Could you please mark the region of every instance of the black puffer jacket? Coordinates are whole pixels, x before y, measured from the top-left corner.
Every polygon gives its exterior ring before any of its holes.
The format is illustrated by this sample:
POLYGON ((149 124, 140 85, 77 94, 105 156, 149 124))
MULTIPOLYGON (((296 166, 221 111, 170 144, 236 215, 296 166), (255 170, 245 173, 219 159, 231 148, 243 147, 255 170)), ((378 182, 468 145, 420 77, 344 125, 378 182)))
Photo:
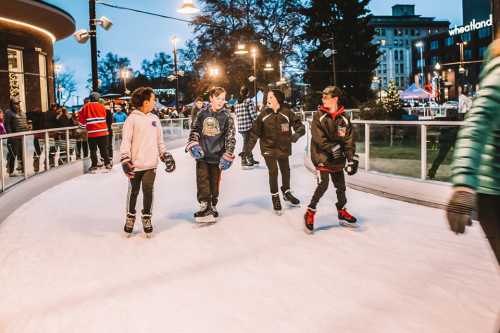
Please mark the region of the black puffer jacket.
POLYGON ((199 111, 197 114, 192 126, 189 138, 189 141, 194 141, 199 142, 205 155, 203 160, 210 164, 218 164, 223 154, 227 153, 233 156, 236 142, 235 137, 235 129, 234 120, 227 109, 222 109, 213 113, 211 106, 199 111))
POLYGON ((343 112, 339 112, 333 117, 325 110, 321 108, 314 114, 311 126, 311 160, 316 167, 325 167, 335 171, 341 170, 345 166, 346 160, 352 160, 355 153, 355 145, 352 125, 348 117, 343 114, 343 112), (334 159, 332 151, 338 144, 345 155, 341 158, 334 159))
POLYGON ((264 109, 259 115, 255 121, 251 130, 250 138, 243 150, 248 153, 253 149, 258 139, 260 139, 260 146, 261 154, 265 157, 283 158, 290 156, 292 152, 291 143, 296 141, 305 134, 305 127, 298 116, 286 107, 281 107, 276 113, 270 108, 264 109), (292 127, 294 131, 292 134, 292 127))
POLYGON ((7 109, 5 113, 4 120, 4 125, 6 129, 7 133, 14 133, 28 131, 28 126, 26 116, 21 111, 15 112, 11 109, 7 109))

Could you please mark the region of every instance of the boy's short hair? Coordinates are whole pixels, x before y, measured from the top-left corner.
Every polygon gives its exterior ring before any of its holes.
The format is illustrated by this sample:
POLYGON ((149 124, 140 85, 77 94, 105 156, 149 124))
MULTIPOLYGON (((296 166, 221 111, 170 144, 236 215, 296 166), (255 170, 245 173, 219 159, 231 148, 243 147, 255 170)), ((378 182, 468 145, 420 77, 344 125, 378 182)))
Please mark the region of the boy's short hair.
POLYGON ((132 105, 136 108, 139 108, 143 106, 144 101, 149 100, 154 93, 153 89, 150 87, 139 87, 133 91, 131 98, 132 105))
POLYGON ((209 90, 209 96, 212 97, 216 97, 222 94, 222 93, 226 93, 225 89, 221 87, 214 87, 209 90))
POLYGON ((322 92, 322 94, 327 95, 328 95, 331 97, 341 97, 343 93, 341 89, 336 86, 327 86, 322 92))
POLYGON ((195 102, 194 100, 195 104, 197 102, 204 102, 204 100, 201 96, 197 96, 199 97, 196 97, 195 102))

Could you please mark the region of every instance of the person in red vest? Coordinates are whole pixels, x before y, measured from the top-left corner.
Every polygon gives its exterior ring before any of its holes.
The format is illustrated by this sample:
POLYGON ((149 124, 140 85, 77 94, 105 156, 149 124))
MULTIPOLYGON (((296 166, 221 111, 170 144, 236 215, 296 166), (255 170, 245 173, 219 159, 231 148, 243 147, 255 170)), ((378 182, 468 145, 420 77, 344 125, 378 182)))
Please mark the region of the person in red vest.
POLYGON ((106 119, 106 111, 104 106, 98 102, 100 97, 100 94, 96 92, 92 92, 89 97, 90 102, 84 105, 79 114, 79 119, 80 127, 86 128, 88 136, 88 142, 90 151, 91 165, 89 172, 94 173, 98 168, 97 147, 99 150, 100 155, 103 159, 107 170, 113 169, 108 154, 108 136, 109 134, 106 119))

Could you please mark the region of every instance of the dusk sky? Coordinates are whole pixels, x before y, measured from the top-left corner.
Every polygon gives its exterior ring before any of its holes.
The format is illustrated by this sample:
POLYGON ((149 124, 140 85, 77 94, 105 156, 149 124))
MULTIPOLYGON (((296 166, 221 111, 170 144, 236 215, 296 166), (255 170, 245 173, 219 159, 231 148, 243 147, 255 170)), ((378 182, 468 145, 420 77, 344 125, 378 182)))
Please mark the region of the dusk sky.
MULTIPOLYGON (((141 61, 146 58, 151 59, 155 53, 163 51, 172 53, 171 37, 175 35, 181 39, 180 46, 192 37, 191 29, 187 23, 178 22, 106 7, 98 4, 97 9, 97 17, 105 16, 111 19, 114 24, 110 31, 105 31, 98 26, 98 48, 102 54, 111 52, 128 57, 131 61, 133 70, 139 69, 141 61)), ((408 1, 386 0, 372 0, 369 7, 374 15, 391 15, 391 5, 402 3, 406 4, 410 3, 416 5, 416 14, 450 20, 452 25, 462 25, 462 0, 446 0, 439 2, 435 0, 418 0, 408 1)), ((90 72, 90 43, 78 44, 73 37, 69 37, 55 44, 55 52, 66 71, 74 71, 78 85, 78 94, 80 98, 89 94, 85 86, 90 72)), ((157 12, 166 15, 185 18, 175 12, 182 0, 145 0, 141 1, 131 0, 111 1, 107 3, 144 10, 157 12)), ((51 3, 69 12, 76 19, 76 29, 88 29, 88 1, 82 0, 47 0, 51 3)))

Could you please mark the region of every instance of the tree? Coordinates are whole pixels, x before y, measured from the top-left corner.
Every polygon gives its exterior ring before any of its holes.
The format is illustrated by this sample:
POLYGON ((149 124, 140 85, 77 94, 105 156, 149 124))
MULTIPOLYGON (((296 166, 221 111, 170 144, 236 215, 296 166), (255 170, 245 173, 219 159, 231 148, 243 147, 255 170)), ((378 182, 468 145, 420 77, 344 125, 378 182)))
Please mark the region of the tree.
POLYGON ((274 1, 252 0, 203 0, 202 5, 202 12, 194 21, 195 28, 196 52, 198 59, 194 64, 195 70, 201 79, 196 87, 198 92, 204 91, 211 85, 215 84, 227 86, 229 93, 237 94, 240 86, 245 84, 250 85, 248 79, 253 73, 253 63, 250 55, 236 56, 234 52, 239 42, 246 43, 247 49, 254 47, 258 50, 257 57, 257 74, 259 86, 265 86, 270 82, 276 81, 278 76, 277 70, 271 74, 264 75, 263 68, 267 61, 271 62, 276 69, 280 60, 286 63, 293 58, 301 25, 299 23, 302 16, 296 11, 301 0, 278 0, 274 1), (216 65, 220 68, 221 76, 217 78, 210 78, 207 74, 207 67, 211 65, 216 65))
POLYGON ((109 52, 103 58, 98 61, 98 75, 100 82, 100 91, 108 93, 120 93, 124 90, 121 86, 121 79, 119 74, 121 69, 130 67, 130 60, 125 57, 120 57, 119 55, 109 52))
POLYGON ((142 73, 143 74, 152 81, 164 81, 168 76, 173 74, 174 70, 174 65, 172 57, 163 52, 155 54, 152 61, 147 60, 143 60, 141 65, 142 73))
POLYGON ((387 113, 387 118, 397 120, 401 119, 402 113, 402 105, 398 88, 392 79, 389 83, 387 92, 386 96, 383 100, 383 105, 384 109, 387 113))
POLYGON ((71 98, 75 94, 77 90, 77 86, 74 74, 74 72, 70 71, 72 72, 67 72, 59 73, 56 77, 55 83, 56 87, 56 92, 57 100, 58 104, 64 106, 71 98))
POLYGON ((372 74, 376 67, 379 55, 378 46, 371 43, 374 35, 374 29, 367 25, 371 16, 367 6, 370 0, 311 0, 308 6, 303 7, 301 11, 305 18, 303 39, 306 45, 306 60, 304 77, 314 90, 320 90, 333 82, 332 58, 324 55, 325 50, 332 48, 332 37, 335 44, 335 55, 337 78, 337 85, 343 89, 350 100, 349 104, 355 104, 366 101, 371 95, 370 89, 372 74))

